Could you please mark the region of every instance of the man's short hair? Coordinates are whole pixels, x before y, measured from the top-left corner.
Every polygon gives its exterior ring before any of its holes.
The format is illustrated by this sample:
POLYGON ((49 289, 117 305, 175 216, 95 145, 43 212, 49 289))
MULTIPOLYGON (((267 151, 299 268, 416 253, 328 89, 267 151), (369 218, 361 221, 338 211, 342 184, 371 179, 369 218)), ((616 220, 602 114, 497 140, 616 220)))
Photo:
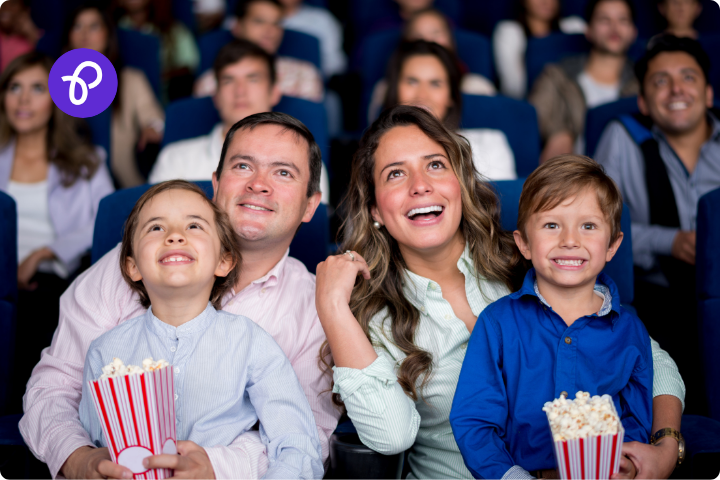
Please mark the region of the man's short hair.
POLYGON ((308 145, 308 156, 310 177, 308 182, 307 195, 309 197, 315 193, 320 191, 320 180, 322 169, 322 159, 320 149, 309 129, 299 120, 287 114, 278 112, 264 112, 251 115, 239 121, 232 126, 226 135, 216 173, 217 180, 220 180, 226 157, 227 151, 237 131, 247 130, 251 131, 258 126, 263 125, 276 125, 283 128, 283 132, 287 131, 291 131, 298 137, 305 140, 308 145))
POLYGON ((536 213, 553 209, 567 199, 576 195, 589 188, 594 189, 601 210, 611 227, 611 244, 616 240, 621 232, 622 196, 620 191, 615 183, 605 172, 602 166, 589 157, 571 154, 566 154, 555 157, 542 164, 526 180, 520 197, 517 227, 523 238, 527 240, 525 227, 531 215, 536 213))
POLYGON ((276 6, 282 11, 284 11, 284 7, 279 0, 239 0, 236 5, 234 13, 235 17, 239 19, 243 19, 247 14, 249 10, 250 5, 254 3, 268 3, 272 4, 276 6))
POLYGON ((275 61, 274 57, 256 44, 247 40, 241 39, 235 39, 221 48, 214 61, 213 68, 216 79, 219 83, 221 71, 228 66, 239 62, 246 58, 255 58, 264 62, 267 67, 271 86, 276 83, 276 74, 275 61))
POLYGON ((635 73, 640 85, 640 92, 644 94, 644 80, 648 70, 649 62, 658 55, 665 52, 683 52, 693 57, 700 67, 707 83, 709 80, 709 75, 711 64, 710 58, 697 40, 685 37, 679 37, 669 34, 661 34, 652 39, 645 53, 635 64, 635 73))
POLYGON ((592 20, 593 16, 598 5, 603 2, 610 1, 620 1, 626 5, 630 11, 631 21, 635 24, 636 15, 635 8, 631 0, 590 0, 587 4, 585 10, 585 18, 587 23, 590 24, 592 20))

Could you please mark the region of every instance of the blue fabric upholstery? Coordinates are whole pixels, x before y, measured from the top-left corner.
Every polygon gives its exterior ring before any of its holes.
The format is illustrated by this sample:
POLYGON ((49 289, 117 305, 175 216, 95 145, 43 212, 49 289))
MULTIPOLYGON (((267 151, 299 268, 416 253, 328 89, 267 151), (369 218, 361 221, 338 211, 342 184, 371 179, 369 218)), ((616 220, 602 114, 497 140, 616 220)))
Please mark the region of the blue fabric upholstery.
POLYGON ((617 101, 602 105, 588 110, 586 116, 585 132, 586 156, 593 157, 603 132, 608 123, 622 114, 632 114, 639 111, 637 104, 637 96, 620 99, 617 101))
POLYGON ((106 153, 106 161, 109 173, 112 175, 111 160, 111 135, 112 105, 96 116, 86 118, 85 120, 90 128, 93 145, 102 146, 106 153))
POLYGON ((494 97, 469 95, 463 95, 463 110, 460 128, 489 128, 501 130, 506 136, 515 158, 517 177, 526 177, 538 166, 540 151, 540 139, 535 108, 527 102, 513 99, 499 95, 494 97))
POLYGON ((196 23, 193 9, 192 0, 172 0, 172 12, 174 19, 175 19, 183 23, 190 31, 194 32, 196 29, 196 23))
MULTIPOLYGON (((208 134, 220 119, 211 97, 182 99, 172 103, 166 108, 166 122, 163 146, 177 141, 208 134)), ((323 160, 327 167, 329 163, 329 141, 327 129, 327 117, 324 106, 325 105, 305 100, 291 97, 282 97, 279 103, 274 107, 274 111, 282 112, 292 116, 303 122, 312 133, 321 150, 323 160)))
MULTIPOLYGON (((101 200, 95 224, 91 255, 93 264, 119 243, 122 239, 124 224, 132 209, 141 195, 149 189, 151 185, 144 185, 117 191, 101 200)), ((290 246, 290 255, 303 262, 311 273, 315 273, 317 264, 325 259, 328 255, 329 223, 326 205, 321 204, 316 211, 311 222, 302 225, 290 246)), ((208 181, 193 182, 198 184, 205 192, 210 199, 213 195, 212 183, 208 181)))
POLYGON ((700 338, 706 379, 706 384, 710 416, 716 420, 720 420, 720 363, 716 357, 717 349, 720 344, 720 248, 720 221, 720 189, 716 189, 700 198, 698 205, 697 228, 696 264, 698 297, 698 316, 700 338))
MULTIPOLYGON (((321 68, 320 46, 317 38, 308 34, 288 29, 286 29, 280 46, 277 53, 278 56, 287 56, 307 61, 313 64, 320 70, 321 68)), ((208 33, 200 37, 198 41, 198 46, 201 58, 200 65, 198 72, 204 72, 212 68, 216 57, 222 47, 234 39, 233 35, 229 31, 223 30, 217 30, 208 33)))
POLYGON ((0 192, 0 251, 0 414, 4 413, 12 368, 14 353, 17 292, 17 269, 18 265, 17 252, 17 214, 15 201, 5 193, 0 192))
POLYGON ((713 15, 717 19, 715 25, 715 33, 701 34, 698 39, 704 49, 710 56, 712 60, 709 77, 710 82, 715 92, 720 92, 720 62, 717 61, 717 52, 720 51, 720 33, 718 33, 718 25, 720 25, 720 8, 711 3, 704 8, 703 13, 700 17, 704 19, 707 16, 713 15))
MULTIPOLYGON (((634 298, 632 243, 629 208, 624 204, 621 222, 621 229, 624 234, 624 238, 621 245, 612 261, 608 263, 603 271, 611 277, 616 284, 620 293, 622 304, 631 304, 634 298)), ((501 222, 504 229, 510 231, 515 230, 517 225, 519 200, 525 178, 516 180, 493 182, 501 205, 501 222)))
POLYGON ((0 417, 0 445, 18 445, 20 446, 25 445, 24 441, 19 431, 18 424, 23 414, 14 414, 0 417))
POLYGON ((157 98, 161 99, 161 77, 160 54, 160 40, 157 36, 120 28, 117 32, 121 59, 124 65, 136 68, 144 72, 157 98))
POLYGON ((685 478, 706 479, 717 478, 720 473, 720 422, 703 416, 693 415, 682 415, 681 431, 686 443, 686 458, 682 465, 676 469, 676 474, 672 478, 685 478))
MULTIPOLYGON (((398 17, 397 13, 398 9, 393 0, 345 0, 350 2, 349 18, 359 39, 378 30, 377 22, 389 18, 398 17)), ((462 0, 435 0, 432 5, 449 17, 452 24, 458 24, 461 19, 461 14, 463 9, 462 0)), ((381 26, 387 28, 386 23, 381 26)), ((474 2, 478 0, 470 0, 474 2)))

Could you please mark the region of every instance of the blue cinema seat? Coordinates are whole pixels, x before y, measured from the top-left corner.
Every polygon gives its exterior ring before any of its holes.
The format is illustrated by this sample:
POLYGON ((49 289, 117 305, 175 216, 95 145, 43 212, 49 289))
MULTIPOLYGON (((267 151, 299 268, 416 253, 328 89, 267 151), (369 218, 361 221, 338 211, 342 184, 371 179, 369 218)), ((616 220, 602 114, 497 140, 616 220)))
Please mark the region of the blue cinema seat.
MULTIPOLYGON (((183 99, 173 102, 166 108, 166 123, 163 141, 163 146, 177 141, 208 134, 220 119, 211 97, 183 99)), ((274 107, 274 111, 285 113, 294 117, 304 123, 313 135, 321 150, 323 161, 329 171, 329 142, 327 128, 327 117, 324 106, 325 105, 305 100, 291 97, 282 97, 279 103, 274 107)))
MULTIPOLYGON (((91 255, 93 264, 121 241, 125 222, 137 200, 149 189, 151 185, 144 185, 136 187, 119 190, 107 196, 101 200, 95 224, 91 255)), ((329 230, 329 223, 326 205, 320 204, 311 221, 302 225, 292 242, 290 248, 290 255, 303 262, 310 272, 314 274, 318 263, 325 260, 328 254, 329 230)), ((212 183, 207 181, 196 182, 205 192, 210 199, 213 195, 212 183)))
POLYGON ((121 59, 124 65, 136 68, 144 72, 157 98, 161 99, 161 77, 160 54, 160 40, 158 36, 120 28, 117 32, 121 59))
POLYGON ((633 114, 639 112, 637 101, 637 96, 625 98, 593 108, 588 110, 586 115, 585 132, 585 147, 587 156, 593 157, 597 148, 600 139, 607 124, 622 114, 633 114))
POLYGON ((488 128, 501 130, 506 136, 514 155, 517 175, 519 177, 526 177, 539 165, 540 147, 540 139, 535 108, 527 102, 513 99, 499 95, 491 97, 487 96, 463 95, 462 119, 460 127, 469 129, 480 128, 488 128))

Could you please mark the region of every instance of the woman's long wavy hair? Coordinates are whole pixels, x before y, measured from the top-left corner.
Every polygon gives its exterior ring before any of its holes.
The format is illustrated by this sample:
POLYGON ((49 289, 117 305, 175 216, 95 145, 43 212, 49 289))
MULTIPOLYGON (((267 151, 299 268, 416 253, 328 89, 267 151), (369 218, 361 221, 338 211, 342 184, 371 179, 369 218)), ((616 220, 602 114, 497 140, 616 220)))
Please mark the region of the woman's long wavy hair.
MULTIPOLYGON (((53 112, 49 122, 46 141, 49 162, 55 164, 62 174, 62 184, 66 187, 73 185, 78 179, 90 179, 95 173, 99 165, 99 161, 92 147, 89 137, 89 131, 86 124, 80 120, 66 114, 53 104, 53 112)), ((49 74, 53 64, 52 60, 44 54, 36 52, 31 52, 15 58, 0 75, 0 146, 6 146, 16 133, 9 121, 5 105, 5 99, 12 80, 18 73, 36 66, 40 66, 49 74)))
POLYGON ((403 126, 416 126, 431 139, 442 145, 461 187, 462 213, 460 229, 469 248, 477 274, 487 280, 503 282, 511 291, 520 286, 524 272, 524 261, 518 251, 511 235, 502 229, 497 197, 494 191, 480 176, 474 166, 470 144, 466 139, 452 132, 430 113, 421 108, 401 105, 385 111, 364 134, 353 160, 352 176, 345 202, 347 216, 341 228, 344 236, 342 251, 355 250, 367 261, 371 275, 370 281, 360 277, 351 295, 350 308, 369 339, 369 327, 372 317, 386 308, 390 322, 393 343, 407 356, 398 370, 398 380, 406 394, 414 400, 418 399, 432 372, 433 356, 413 343, 420 320, 420 314, 403 293, 404 273, 407 267, 396 241, 384 227, 377 229, 372 226, 371 207, 375 205, 375 187, 374 180, 375 154, 383 136, 393 128, 403 126))

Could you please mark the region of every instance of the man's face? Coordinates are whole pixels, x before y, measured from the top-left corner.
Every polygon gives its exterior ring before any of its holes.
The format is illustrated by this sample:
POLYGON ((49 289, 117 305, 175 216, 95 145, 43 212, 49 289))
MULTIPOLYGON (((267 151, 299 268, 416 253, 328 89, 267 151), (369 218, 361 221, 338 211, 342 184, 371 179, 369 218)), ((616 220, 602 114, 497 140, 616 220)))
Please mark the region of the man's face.
POLYGON ((635 40, 637 32, 633 23, 631 11, 625 2, 618 0, 605 0, 597 4, 586 33, 587 38, 594 48, 604 53, 619 55, 624 55, 635 40))
POLYGON ((220 179, 213 173, 213 181, 216 204, 226 211, 235 230, 241 238, 245 249, 255 244, 266 248, 270 245, 284 244, 289 245, 300 223, 310 221, 322 197, 319 191, 308 198, 307 191, 310 178, 308 143, 293 132, 277 125, 261 125, 251 129, 237 131, 228 147, 220 179))
POLYGON ((261 59, 253 57, 246 57, 236 63, 227 66, 220 72, 217 91, 214 97, 214 102, 222 121, 228 127, 252 114, 271 111, 272 107, 278 103, 280 98, 280 93, 276 86, 272 86, 267 64, 261 59))
POLYGON ((276 53, 282 40, 284 32, 282 25, 282 10, 272 3, 259 1, 249 5, 247 13, 244 18, 238 20, 233 30, 234 36, 255 43, 272 55, 276 53))
POLYGON ((692 56, 684 52, 663 52, 654 57, 648 64, 648 69, 643 82, 644 93, 638 99, 638 103, 641 113, 649 115, 662 131, 671 134, 680 134, 689 132, 702 125, 705 120, 707 109, 713 106, 713 90, 706 80, 701 68, 692 56))

